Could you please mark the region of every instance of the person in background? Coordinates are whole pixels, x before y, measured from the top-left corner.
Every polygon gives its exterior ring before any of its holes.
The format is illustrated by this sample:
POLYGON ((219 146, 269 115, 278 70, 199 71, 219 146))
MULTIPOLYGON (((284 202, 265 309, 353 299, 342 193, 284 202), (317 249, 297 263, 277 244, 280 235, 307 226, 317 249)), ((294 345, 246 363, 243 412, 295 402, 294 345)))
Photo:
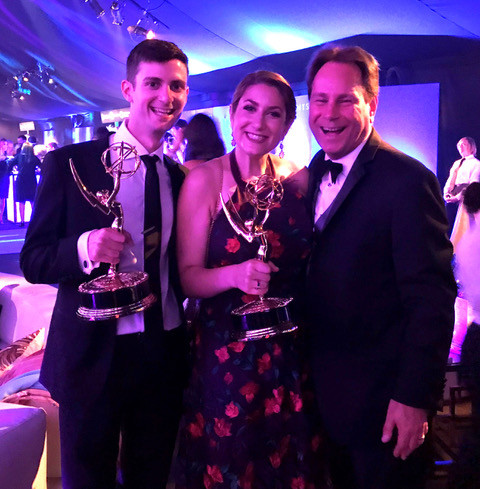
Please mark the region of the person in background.
POLYGON ((110 132, 106 126, 100 126, 95 129, 94 138, 92 139, 96 140, 100 139, 107 138, 112 134, 114 133, 110 132))
MULTIPOLYGON (((128 489, 162 489, 166 487, 180 417, 182 392, 186 381, 188 344, 183 317, 182 301, 175 251, 175 206, 184 177, 183 169, 163 154, 163 137, 181 115, 187 100, 188 58, 174 43, 153 39, 137 43, 127 58, 127 77, 121 85, 123 95, 130 105, 130 114, 115 134, 107 138, 66 146, 46 154, 34 211, 20 257, 20 265, 26 279, 33 283, 59 283, 59 289, 50 327, 40 379, 59 405, 62 469, 62 482, 65 489, 116 488, 118 462, 121 487, 128 489), (149 272, 149 286, 158 299, 148 310, 115 319, 91 322, 80 319, 76 313, 81 301, 78 285, 108 272, 109 264, 118 265, 119 272, 144 271, 149 272), (111 228, 113 216, 104 214, 89 204, 80 193, 69 168, 70 158, 88 190, 94 193, 103 189, 112 190, 113 182, 101 162, 101 156, 111 145, 124 143, 135 147, 143 162, 135 173, 122 181, 117 198, 122 205, 124 214, 124 232, 111 228)), ((123 170, 133 170, 136 162, 131 151, 123 162, 123 170)))
POLYGON ((202 299, 197 320, 193 320, 195 353, 192 378, 185 395, 185 412, 179 437, 178 457, 174 468, 176 487, 180 489, 226 488, 285 489, 306 487, 325 488, 324 469, 320 454, 320 439, 311 432, 307 422, 307 404, 303 396, 301 358, 296 334, 282 334, 245 342, 235 341, 232 310, 267 293, 275 297, 294 297, 292 314, 302 311, 302 284, 311 242, 311 226, 305 199, 308 177, 307 169, 270 154, 287 133, 296 116, 296 102, 291 87, 281 75, 267 71, 259 71, 246 76, 235 89, 230 109, 230 118, 235 147, 231 153, 198 166, 188 174, 179 199, 178 218, 178 256, 181 281, 186 296, 202 299), (231 213, 235 208, 242 221, 251 220, 253 209, 247 199, 246 182, 263 174, 271 175, 283 183, 284 197, 271 211, 265 223, 269 250, 267 263, 256 259, 260 241, 248 242, 234 232, 220 202, 220 193, 231 213))
POLYGON ((464 296, 469 302, 472 312, 472 321, 468 327, 462 347, 461 361, 459 373, 459 380, 469 391, 472 401, 472 427, 464 433, 456 462, 451 473, 449 489, 477 489, 480 485, 480 338, 480 282, 479 278, 480 262, 480 182, 474 182, 463 190, 463 205, 470 221, 470 225, 458 247, 456 258, 456 275, 464 296))
POLYGON ((53 151, 59 148, 59 146, 57 142, 56 141, 52 141, 47 144, 47 152, 52 151, 53 151))
POLYGON ((21 152, 9 161, 9 170, 17 169, 17 175, 14 183, 15 201, 19 203, 20 227, 25 227, 25 202, 30 202, 31 208, 33 213, 37 184, 37 168, 40 168, 41 163, 39 158, 34 153, 34 146, 28 142, 23 144, 21 152))
POLYGON ((171 130, 170 129, 168 140, 166 137, 166 145, 165 154, 171 158, 178 163, 183 163, 184 159, 184 151, 185 147, 184 134, 184 129, 188 123, 185 120, 181 119, 177 121, 177 122, 171 130))
POLYGON ((4 224, 3 223, 6 199, 8 198, 9 184, 9 175, 10 175, 7 150, 8 150, 7 143, 7 139, 3 138, 0 141, 0 224, 4 224))
POLYGON ((13 141, 11 140, 7 140, 6 143, 6 152, 8 157, 13 158, 15 155, 15 146, 13 141))
POLYGON ((35 146, 37 144, 37 140, 36 136, 32 135, 31 135, 29 136, 28 137, 28 142, 33 146, 35 146))
POLYGON ((225 146, 219 135, 215 122, 208 116, 202 113, 198 113, 191 118, 184 130, 184 137, 186 141, 184 165, 190 170, 202 163, 221 156, 225 155, 225 146))
POLYGON ((315 155, 310 165, 310 196, 314 220, 314 242, 307 275, 307 304, 311 366, 319 406, 329 442, 327 448, 334 487, 341 489, 411 489, 424 487, 430 461, 428 427, 429 416, 435 412, 441 396, 453 326, 456 285, 451 268, 452 248, 446 234, 448 226, 443 200, 436 176, 422 164, 384 142, 373 127, 379 93, 379 68, 376 59, 360 47, 327 47, 314 54, 308 69, 309 125, 322 150, 315 155))
POLYGON ((455 250, 461 238, 467 229, 469 220, 466 212, 462 204, 464 190, 470 183, 480 181, 480 162, 476 157, 476 144, 474 139, 470 137, 463 137, 457 144, 457 148, 460 154, 461 158, 455 161, 450 170, 449 176, 444 187, 444 198, 447 204, 456 204, 458 207, 451 235, 451 239, 455 250))
POLYGON ((22 147, 25 142, 27 142, 27 137, 24 135, 19 135, 17 138, 17 142, 15 146, 15 154, 19 154, 21 151, 22 147))

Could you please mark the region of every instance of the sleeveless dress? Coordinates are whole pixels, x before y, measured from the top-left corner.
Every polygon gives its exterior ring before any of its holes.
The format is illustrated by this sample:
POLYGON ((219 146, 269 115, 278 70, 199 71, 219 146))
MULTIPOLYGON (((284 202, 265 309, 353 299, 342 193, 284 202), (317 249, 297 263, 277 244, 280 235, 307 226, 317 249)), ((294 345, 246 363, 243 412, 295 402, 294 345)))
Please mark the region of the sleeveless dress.
MULTIPOLYGON (((297 334, 287 334, 249 342, 236 342, 231 339, 232 325, 231 310, 259 297, 246 294, 238 289, 232 289, 214 297, 202 300, 197 320, 194 325, 194 356, 192 377, 185 394, 184 406, 185 410, 180 429, 178 453, 172 470, 176 489, 281 489, 309 489, 326 487, 321 436, 313 431, 309 424, 308 405, 313 405, 313 395, 305 396, 301 387, 305 379, 302 372, 297 334)), ((268 258, 278 266, 280 271, 272 274, 268 296, 283 297, 294 297, 293 309, 301 309, 303 277, 310 248, 312 228, 305 199, 295 189, 290 181, 285 179, 283 200, 271 212, 263 228, 268 231, 268 258)), ((208 248, 207 267, 212 268, 235 264, 257 256, 258 242, 248 243, 242 237, 236 236, 222 209, 212 224, 208 248)), ((242 219, 251 217, 253 207, 236 199, 240 194, 238 190, 231 199, 242 219)))

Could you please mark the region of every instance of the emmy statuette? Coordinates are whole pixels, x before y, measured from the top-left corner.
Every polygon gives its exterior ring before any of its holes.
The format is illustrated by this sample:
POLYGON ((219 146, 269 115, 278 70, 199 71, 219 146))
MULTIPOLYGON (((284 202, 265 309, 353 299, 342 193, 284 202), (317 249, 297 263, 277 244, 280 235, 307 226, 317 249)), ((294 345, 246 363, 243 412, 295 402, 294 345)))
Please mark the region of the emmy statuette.
MULTIPOLYGON (((264 174, 246 183, 245 194, 248 201, 254 208, 254 213, 252 219, 243 222, 233 206, 229 210, 220 192, 220 201, 225 214, 230 224, 236 233, 251 243, 258 239, 260 243, 256 258, 266 262, 268 247, 266 232, 263 227, 269 216, 270 209, 280 202, 283 196, 283 187, 280 181, 270 175, 264 174)), ((257 300, 232 310, 234 321, 234 330, 232 334, 233 339, 237 341, 248 341, 268 338, 272 336, 295 331, 299 327, 293 322, 287 306, 293 298, 261 297, 257 300)))
MULTIPOLYGON (((77 311, 77 315, 81 318, 88 321, 97 321, 115 319, 142 311, 151 306, 157 299, 150 291, 147 274, 143 271, 125 272, 118 272, 115 265, 111 264, 107 274, 81 284, 78 289, 81 295, 81 304, 77 311)), ((82 195, 91 205, 107 215, 113 214, 114 220, 111 227, 121 232, 123 228, 124 215, 121 203, 115 200, 120 188, 120 181, 133 175, 139 168, 141 160, 134 146, 123 142, 112 144, 102 155, 101 160, 106 172, 113 178, 114 186, 112 191, 103 190, 94 194, 86 188, 74 166, 74 162, 70 159, 70 168, 74 179, 82 195), (132 156, 135 158, 135 164, 133 169, 129 171, 124 169, 124 160, 132 156)))

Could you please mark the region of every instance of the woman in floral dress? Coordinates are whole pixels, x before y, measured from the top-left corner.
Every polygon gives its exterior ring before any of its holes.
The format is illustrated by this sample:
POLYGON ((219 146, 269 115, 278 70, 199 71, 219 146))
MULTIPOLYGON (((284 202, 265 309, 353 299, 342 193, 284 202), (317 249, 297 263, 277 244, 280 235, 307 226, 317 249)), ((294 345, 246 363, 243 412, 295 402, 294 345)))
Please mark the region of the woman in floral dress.
POLYGON ((260 71, 246 76, 236 89, 230 109, 232 132, 236 145, 232 153, 210 161, 192 170, 183 185, 178 208, 178 255, 182 285, 187 296, 202 299, 198 317, 194 322, 194 360, 192 377, 185 396, 185 408, 174 475, 177 489, 221 489, 225 488, 258 489, 305 489, 326 487, 320 436, 313 431, 307 413, 312 399, 302 392, 303 376, 297 335, 290 333, 247 342, 232 341, 232 310, 265 294, 276 297, 294 297, 292 308, 294 313, 301 309, 303 275, 309 253, 312 228, 305 198, 308 176, 307 170, 268 153, 280 143, 295 119, 296 103, 292 90, 284 78, 274 72, 260 71), (222 208, 219 196, 237 210, 243 221, 252 218, 253 206, 244 198, 245 182, 266 172, 283 182, 284 193, 281 202, 272 209, 265 225, 268 243, 268 263, 257 260, 258 240, 249 243, 234 232, 222 208))

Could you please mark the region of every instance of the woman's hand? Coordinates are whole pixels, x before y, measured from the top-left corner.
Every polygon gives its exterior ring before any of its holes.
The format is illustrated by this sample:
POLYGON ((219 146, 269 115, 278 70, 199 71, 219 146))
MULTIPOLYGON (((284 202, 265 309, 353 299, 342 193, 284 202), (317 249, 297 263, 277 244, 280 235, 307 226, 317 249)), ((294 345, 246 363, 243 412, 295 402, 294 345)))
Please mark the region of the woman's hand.
POLYGON ((267 293, 270 279, 271 272, 276 272, 280 269, 271 262, 266 263, 257 259, 251 259, 231 267, 232 278, 235 286, 237 288, 248 294, 255 295, 264 295, 267 293))

